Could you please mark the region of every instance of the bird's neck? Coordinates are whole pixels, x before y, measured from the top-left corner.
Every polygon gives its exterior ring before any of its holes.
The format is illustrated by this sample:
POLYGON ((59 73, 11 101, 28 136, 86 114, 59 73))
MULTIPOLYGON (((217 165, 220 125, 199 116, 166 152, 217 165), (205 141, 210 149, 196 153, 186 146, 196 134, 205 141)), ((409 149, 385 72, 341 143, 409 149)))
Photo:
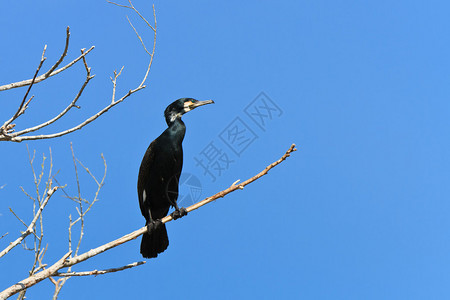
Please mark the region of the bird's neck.
POLYGON ((169 124, 169 128, 167 129, 168 133, 174 141, 176 143, 177 143, 181 144, 184 138, 186 130, 186 127, 184 123, 181 119, 182 118, 176 118, 174 121, 169 124))

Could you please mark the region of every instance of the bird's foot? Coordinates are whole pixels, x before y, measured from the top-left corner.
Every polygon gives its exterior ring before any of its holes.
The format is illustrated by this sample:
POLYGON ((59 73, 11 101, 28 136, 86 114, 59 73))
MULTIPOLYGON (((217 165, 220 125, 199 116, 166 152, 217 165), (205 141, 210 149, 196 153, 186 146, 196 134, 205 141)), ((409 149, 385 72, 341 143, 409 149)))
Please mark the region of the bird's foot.
POLYGON ((148 223, 147 223, 146 227, 147 225, 147 233, 152 234, 150 233, 160 227, 163 223, 158 219, 159 220, 152 221, 148 223))
POLYGON ((183 207, 179 209, 174 211, 171 215, 171 216, 173 219, 174 220, 178 219, 186 215, 187 215, 188 212, 187 212, 186 208, 183 207))

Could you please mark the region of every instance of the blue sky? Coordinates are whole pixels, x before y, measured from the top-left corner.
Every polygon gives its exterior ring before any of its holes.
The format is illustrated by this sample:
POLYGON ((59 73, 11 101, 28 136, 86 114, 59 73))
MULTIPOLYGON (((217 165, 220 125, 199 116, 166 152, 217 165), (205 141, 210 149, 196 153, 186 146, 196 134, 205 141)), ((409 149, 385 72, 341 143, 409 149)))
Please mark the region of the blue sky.
MULTIPOLYGON (((449 4, 444 1, 376 1, 282 1, 210 2, 155 1, 158 29, 155 59, 145 88, 82 130, 57 139, 22 143, 3 143, 1 148, 0 191, 0 235, 10 232, 0 243, 1 250, 24 229, 7 208, 11 207, 25 220, 31 219, 31 204, 18 187, 33 191, 33 177, 27 161, 26 143, 40 158, 51 146, 57 178, 72 195, 76 190, 70 147, 72 141, 77 157, 99 177, 102 172, 101 152, 108 163, 107 181, 87 219, 81 251, 87 251, 145 225, 139 210, 136 189, 138 168, 147 145, 166 128, 162 111, 176 98, 214 99, 215 103, 184 115, 186 126, 184 171, 201 187, 201 198, 214 194, 239 179, 246 180, 280 157, 293 142, 299 149, 288 160, 251 185, 194 212, 182 220, 168 224, 170 247, 159 257, 131 270, 94 277, 70 279, 60 294, 62 299, 114 299, 140 297, 178 299, 282 298, 323 299, 444 299, 449 297, 450 225, 448 140, 450 104, 449 75, 450 21, 448 17, 449 4), (233 162, 213 179, 196 164, 211 143, 233 162), (250 141, 233 150, 222 133, 237 125, 248 128, 250 141), (245 113, 263 100, 277 109, 261 127, 245 113)), ((0 11, 1 55, 0 85, 32 77, 40 58, 44 44, 48 45, 44 70, 57 60, 63 48, 66 25, 72 29, 68 61, 78 55, 81 48, 97 47, 86 58, 95 76, 78 103, 81 107, 41 133, 54 133, 76 124, 110 103, 112 70, 125 66, 117 91, 120 95, 137 86, 145 72, 147 57, 125 17, 129 15, 149 47, 153 36, 132 12, 101 1, 4 1, 0 11)), ((35 98, 26 114, 16 122, 20 129, 50 119, 69 103, 85 79, 82 64, 33 87, 35 98)), ((74 203, 57 193, 50 201, 44 215, 48 245, 45 263, 53 263, 67 251, 68 214, 76 214, 74 203)), ((76 271, 110 268, 141 260, 137 239, 74 267, 76 271)), ((26 277, 33 255, 17 247, 0 262, 0 290, 26 277)), ((10 117, 25 93, 24 88, 2 92, 0 115, 2 122, 10 117)), ((29 298, 50 298, 54 286, 46 280, 28 291, 29 298)), ((95 187, 85 174, 81 175, 83 194, 91 198, 95 187)), ((135 6, 151 20, 151 2, 135 1, 135 6)))

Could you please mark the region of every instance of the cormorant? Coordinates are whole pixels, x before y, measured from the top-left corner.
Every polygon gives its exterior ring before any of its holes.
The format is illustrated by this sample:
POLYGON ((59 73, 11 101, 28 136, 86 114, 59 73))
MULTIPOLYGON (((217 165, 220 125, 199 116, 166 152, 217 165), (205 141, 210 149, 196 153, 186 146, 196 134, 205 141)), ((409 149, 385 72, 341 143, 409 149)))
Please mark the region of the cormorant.
POLYGON ((177 203, 179 178, 182 170, 183 159, 182 142, 184 138, 186 129, 185 125, 181 118, 183 114, 192 110, 197 107, 215 102, 211 100, 201 101, 191 98, 181 98, 169 105, 165 110, 164 114, 168 127, 163 133, 150 144, 142 160, 139 172, 137 185, 140 208, 143 216, 145 217, 148 230, 142 237, 140 252, 144 258, 148 258, 157 257, 157 255, 167 249, 169 243, 165 224, 159 220, 167 215, 170 207, 173 206, 176 210, 171 214, 174 219, 179 218, 187 214, 186 209, 178 207, 177 203))

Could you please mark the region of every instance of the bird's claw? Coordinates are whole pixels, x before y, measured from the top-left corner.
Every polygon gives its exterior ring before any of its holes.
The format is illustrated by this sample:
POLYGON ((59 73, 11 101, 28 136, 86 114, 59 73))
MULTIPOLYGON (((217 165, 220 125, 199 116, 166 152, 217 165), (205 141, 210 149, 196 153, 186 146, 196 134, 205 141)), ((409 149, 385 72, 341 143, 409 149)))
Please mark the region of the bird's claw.
POLYGON ((174 220, 178 219, 186 215, 187 215, 188 212, 187 212, 186 208, 183 207, 179 209, 174 211, 171 215, 171 216, 173 219, 174 220))
POLYGON ((153 231, 155 230, 163 224, 160 219, 157 220, 149 222, 146 226, 147 226, 147 231, 149 234, 153 231))
POLYGON ((180 209, 181 217, 182 217, 187 215, 188 213, 187 209, 183 207, 180 209))

